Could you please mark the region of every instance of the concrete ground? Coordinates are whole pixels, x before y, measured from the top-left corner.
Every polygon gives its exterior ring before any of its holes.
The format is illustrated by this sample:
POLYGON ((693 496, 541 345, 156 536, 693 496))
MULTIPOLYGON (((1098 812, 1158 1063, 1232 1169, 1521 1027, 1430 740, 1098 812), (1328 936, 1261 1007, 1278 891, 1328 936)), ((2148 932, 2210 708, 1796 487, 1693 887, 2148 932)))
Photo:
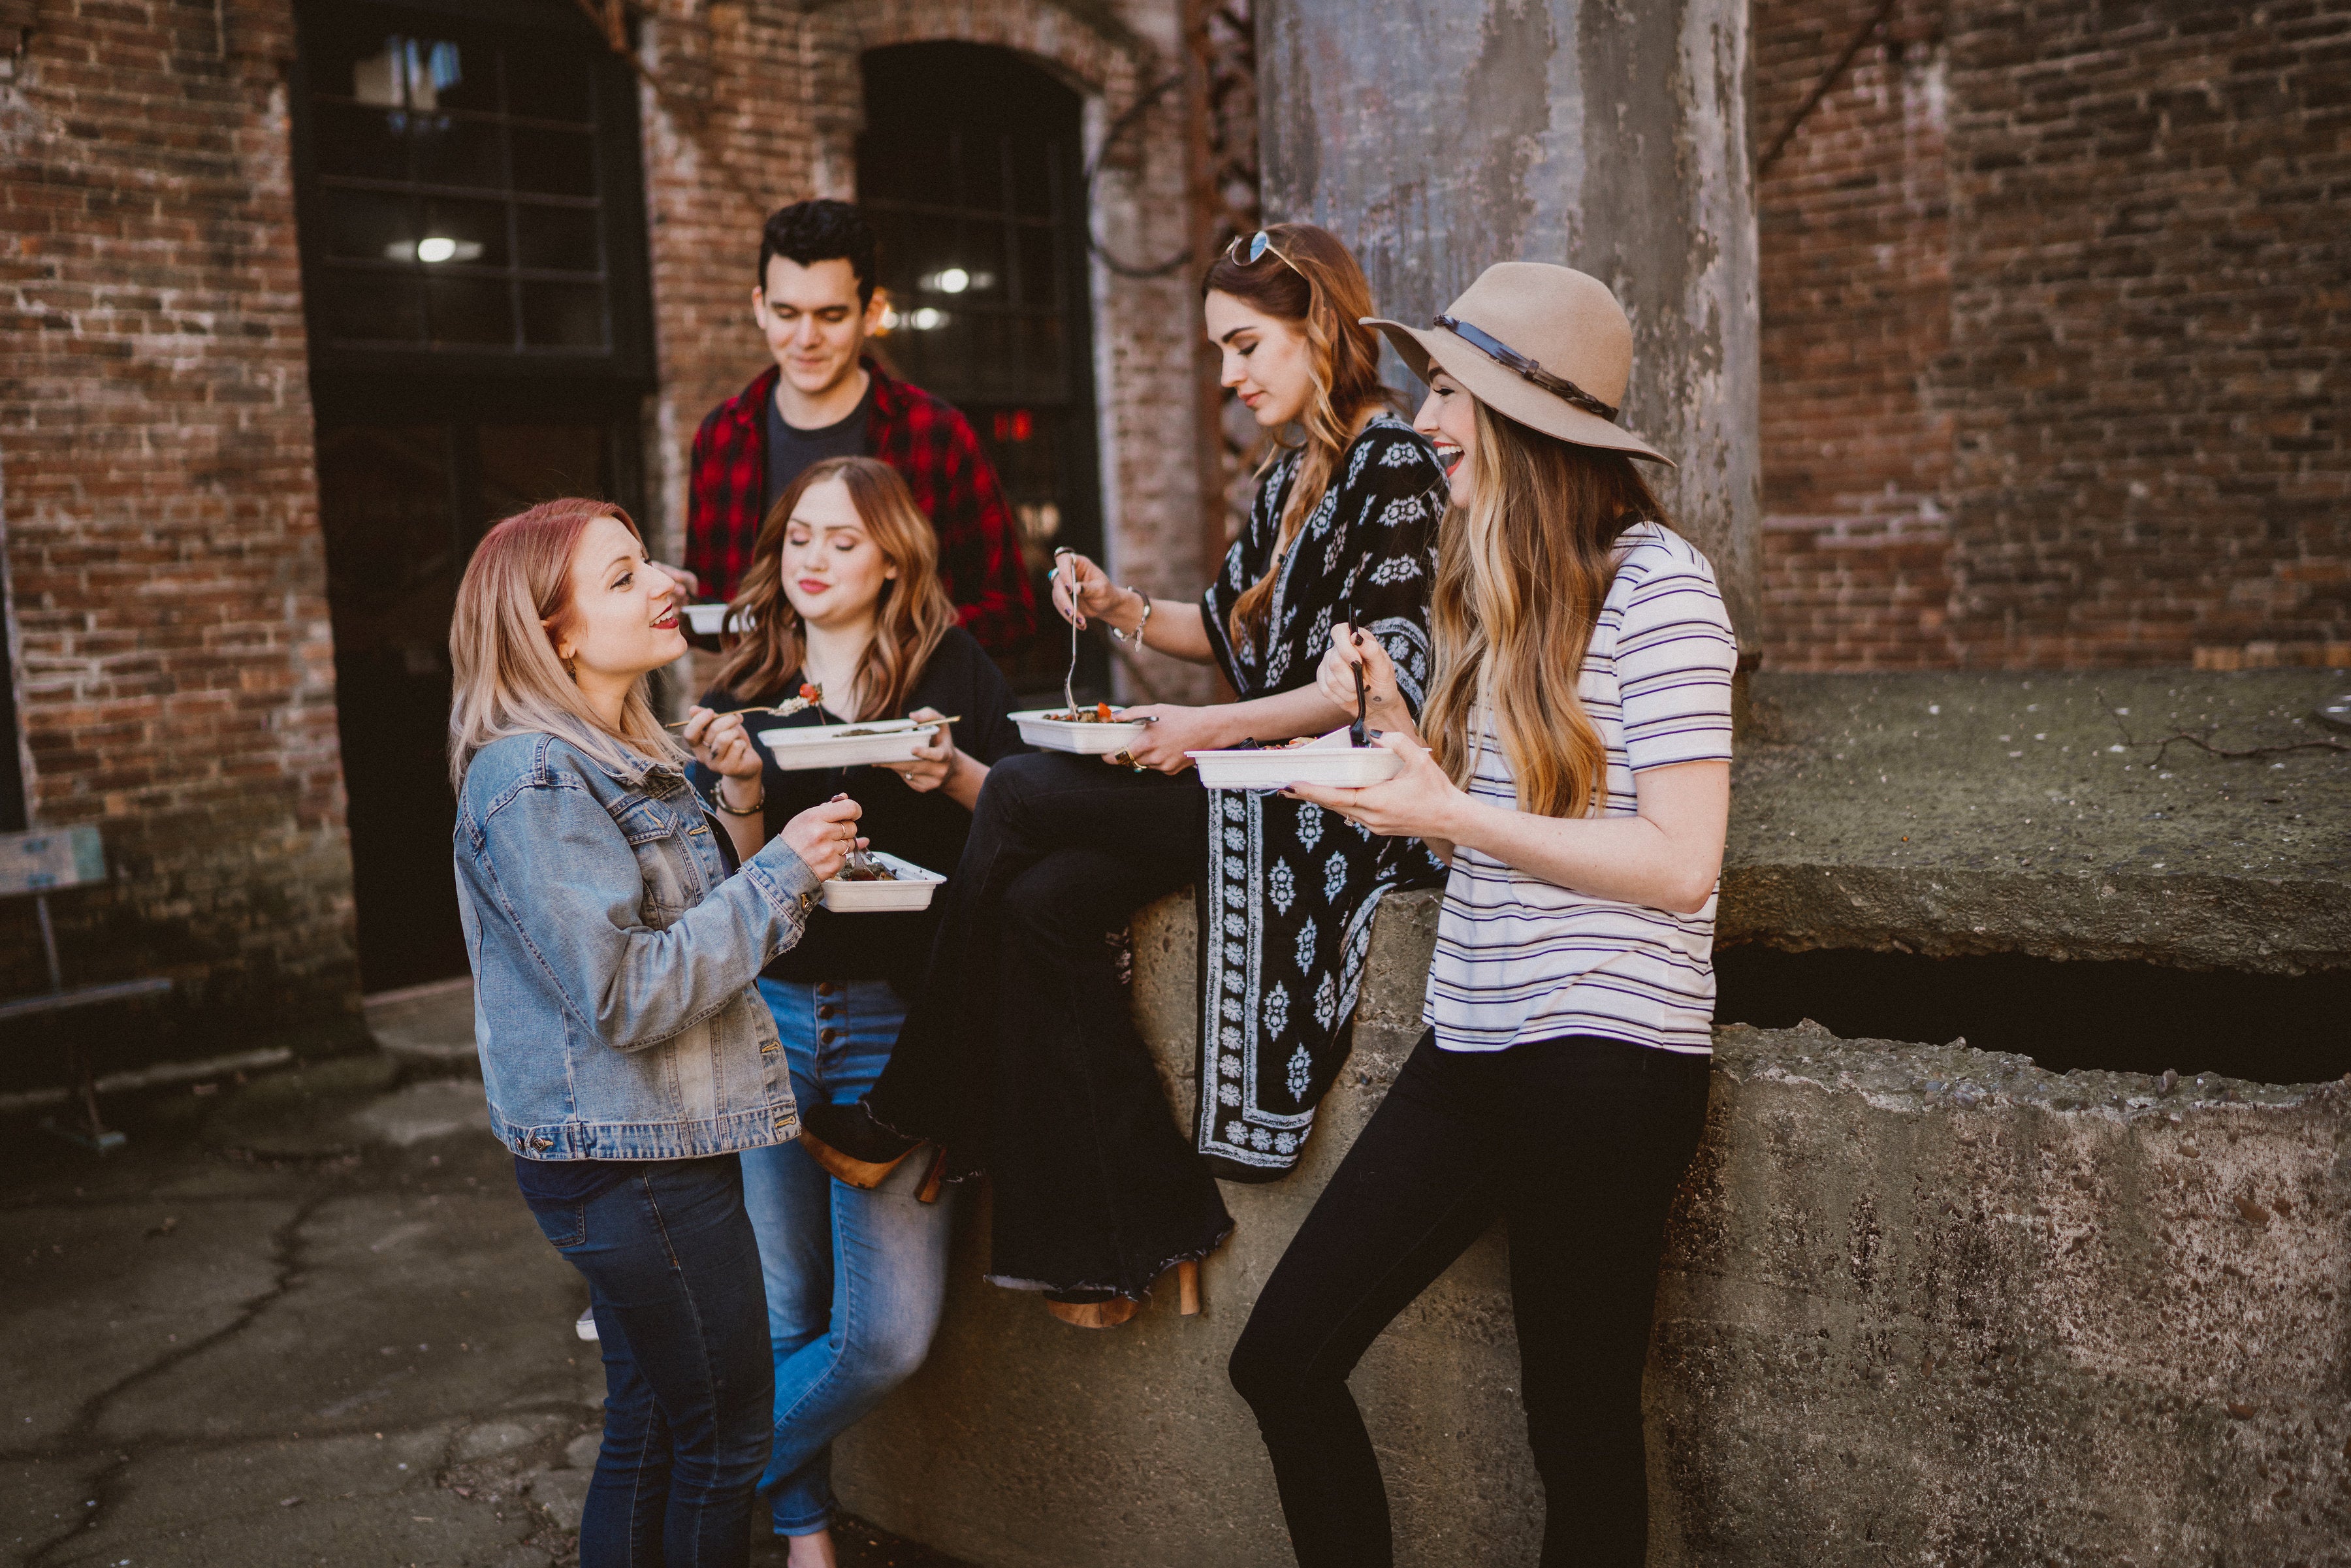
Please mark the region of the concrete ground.
MULTIPOLYGON (((577 1562, 575 1528, 601 1427, 601 1365, 571 1327, 585 1289, 538 1235, 515 1190, 509 1160, 486 1134, 478 1081, 438 1077, 387 1055, 120 1098, 106 1107, 130 1145, 102 1159, 41 1133, 30 1115, 0 1122, 0 1306, 10 1348, 0 1370, 0 1559, 26 1565, 418 1565, 538 1568, 577 1562)), ((849 1568, 951 1568, 950 1560, 860 1527, 837 1532, 849 1568)), ((771 1542, 754 1562, 782 1563, 771 1542)))

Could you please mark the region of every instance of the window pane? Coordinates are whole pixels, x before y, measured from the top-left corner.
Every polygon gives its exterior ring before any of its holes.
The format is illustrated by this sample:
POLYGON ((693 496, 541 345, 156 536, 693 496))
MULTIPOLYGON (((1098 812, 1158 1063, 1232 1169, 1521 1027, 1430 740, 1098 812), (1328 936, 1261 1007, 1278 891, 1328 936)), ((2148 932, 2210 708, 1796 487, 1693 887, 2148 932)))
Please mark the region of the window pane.
POLYGON ((1017 230, 1021 281, 1018 304, 1050 309, 1059 308, 1060 300, 1056 274, 1058 270, 1058 235, 1050 229, 1023 225, 1017 230))
POLYGON ((604 294, 601 286, 534 282, 522 285, 526 340, 531 347, 598 348, 604 346, 604 294))
POLYGON ((986 131, 957 131, 955 134, 959 204, 991 211, 1001 210, 1004 199, 1004 140, 998 135, 986 131))
POLYGON ((511 347, 514 334, 508 285, 503 278, 470 278, 434 277, 425 281, 433 342, 437 346, 472 346, 511 347))
POLYGON ((420 114, 455 109, 496 110, 495 60, 487 51, 473 49, 453 39, 395 34, 347 37, 339 49, 329 46, 330 58, 316 78, 320 91, 340 96, 347 94, 364 105, 420 114))
POLYGON ((340 191, 328 193, 325 253, 337 257, 377 259, 400 258, 402 246, 413 246, 417 228, 414 200, 402 194, 340 191))
POLYGON ((416 151, 415 179, 422 183, 500 189, 506 184, 500 128, 495 122, 442 115, 413 118, 412 134, 416 151))
POLYGON ((527 267, 595 273, 601 270, 597 214, 593 209, 550 207, 526 204, 517 206, 519 264, 527 267))
POLYGON ((590 195, 597 193, 592 140, 586 134, 516 125, 511 131, 515 190, 557 194, 590 195))
POLYGON ((506 209, 503 204, 433 197, 424 203, 425 220, 417 241, 417 259, 428 265, 468 265, 504 267, 508 262, 506 209))
POLYGON ((379 109, 337 104, 319 105, 318 158, 319 172, 385 179, 407 179, 409 142, 399 122, 405 120, 379 109))
POLYGON ((953 184, 939 138, 934 135, 900 132, 886 125, 865 131, 859 141, 860 201, 897 200, 947 205, 955 200, 953 184))
POLYGON ((1050 141, 1040 146, 1025 147, 1014 163, 1015 208, 1021 215, 1049 218, 1056 216, 1053 204, 1054 188, 1063 149, 1050 141))
POLYGON ((510 48, 507 53, 508 81, 508 112, 517 116, 567 121, 585 125, 593 120, 592 81, 586 57, 562 51, 534 51, 528 55, 510 48))
POLYGON ((329 287, 322 292, 322 331, 331 341, 422 344, 426 337, 423 299, 423 279, 412 272, 385 269, 367 271, 340 271, 329 275, 329 287))

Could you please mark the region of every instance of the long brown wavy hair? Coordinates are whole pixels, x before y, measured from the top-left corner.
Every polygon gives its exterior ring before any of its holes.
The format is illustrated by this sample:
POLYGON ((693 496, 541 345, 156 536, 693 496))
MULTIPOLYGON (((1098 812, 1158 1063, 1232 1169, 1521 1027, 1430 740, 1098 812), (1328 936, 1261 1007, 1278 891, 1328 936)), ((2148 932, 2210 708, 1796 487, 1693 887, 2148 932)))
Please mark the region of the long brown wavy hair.
POLYGON ((858 720, 894 717, 947 632, 957 623, 957 613, 938 576, 936 534, 895 469, 867 456, 822 459, 801 472, 764 518, 728 620, 730 631, 740 622, 749 622, 723 661, 716 679, 741 701, 755 702, 775 695, 805 659, 805 639, 799 618, 783 591, 781 554, 790 516, 808 490, 834 480, 845 484, 855 511, 896 575, 883 582, 876 607, 875 631, 856 668, 859 711, 847 716, 858 720))
POLYGON ((1465 789, 1474 770, 1477 741, 1468 726, 1481 697, 1489 705, 1522 810, 1546 816, 1576 818, 1596 810, 1604 799, 1606 756, 1603 741, 1579 698, 1580 674, 1592 633, 1615 571, 1613 547, 1627 528, 1645 520, 1668 526, 1662 508, 1633 462, 1620 453, 1567 444, 1477 403, 1477 444, 1468 455, 1475 497, 1466 512, 1454 507, 1442 526, 1430 612, 1437 661, 1424 723, 1437 762, 1465 789))
MULTIPOLYGON (((1307 342, 1313 389, 1301 419, 1303 448, 1280 517, 1277 546, 1266 573, 1237 599, 1228 616, 1228 634, 1238 648, 1262 633, 1282 562, 1301 527, 1324 496, 1344 451, 1369 415, 1383 408, 1402 409, 1401 398, 1378 380, 1380 338, 1358 319, 1374 313, 1368 282, 1353 254, 1334 234, 1311 224, 1285 223, 1268 226, 1269 247, 1255 264, 1243 262, 1228 251, 1208 267, 1201 295, 1222 292, 1273 318, 1298 324, 1307 342)), ((1259 472, 1260 476, 1290 448, 1274 444, 1259 472)))

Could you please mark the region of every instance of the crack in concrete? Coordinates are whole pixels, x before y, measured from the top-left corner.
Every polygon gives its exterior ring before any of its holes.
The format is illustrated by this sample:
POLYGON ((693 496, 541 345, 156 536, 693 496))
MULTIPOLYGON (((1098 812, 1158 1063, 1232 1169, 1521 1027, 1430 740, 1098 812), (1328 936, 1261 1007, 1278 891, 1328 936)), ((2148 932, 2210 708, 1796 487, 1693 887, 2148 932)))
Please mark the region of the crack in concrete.
POLYGON ((299 1201, 294 1214, 269 1236, 275 1278, 269 1287, 241 1305, 232 1322, 186 1345, 176 1346, 86 1398, 65 1430, 40 1450, 0 1454, 2 1458, 71 1458, 103 1447, 115 1448, 117 1458, 96 1472, 86 1490, 93 1494, 75 1526, 42 1542, 21 1560, 25 1568, 43 1568, 53 1553, 90 1531, 106 1517, 120 1474, 135 1461, 131 1444, 101 1445, 96 1441, 98 1425, 108 1406, 128 1391, 240 1333, 301 1281, 301 1230, 318 1212, 342 1194, 329 1192, 312 1195, 299 1201))

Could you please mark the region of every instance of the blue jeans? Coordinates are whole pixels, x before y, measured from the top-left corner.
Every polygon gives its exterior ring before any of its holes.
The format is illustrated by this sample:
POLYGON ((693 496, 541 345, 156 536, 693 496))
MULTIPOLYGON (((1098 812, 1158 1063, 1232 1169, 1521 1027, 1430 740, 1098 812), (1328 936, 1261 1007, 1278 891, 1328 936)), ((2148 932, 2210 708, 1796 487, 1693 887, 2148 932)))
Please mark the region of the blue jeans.
POLYGON ((772 1369, 759 1339, 766 1306, 737 1157, 724 1155, 645 1163, 617 1186, 580 1202, 530 1201, 540 1229, 590 1283, 607 1381, 605 1428, 580 1526, 580 1568, 742 1568, 748 1559, 748 1528, 758 1479, 768 1456, 772 1369))
MULTIPOLYGON (((774 1372, 773 1448, 758 1490, 772 1497, 774 1528, 781 1535, 812 1534, 830 1527, 834 1506, 830 1477, 831 1440, 859 1420, 921 1364, 937 1325, 944 1294, 952 1213, 948 1200, 926 1206, 915 1197, 927 1169, 921 1153, 906 1160, 877 1188, 864 1191, 832 1180, 794 1143, 744 1153, 745 1193, 765 1277, 774 1372)), ((887 1061, 904 1014, 904 1004, 884 981, 801 983, 759 979, 758 987, 776 1019, 799 1103, 852 1103, 863 1096, 887 1061)))

